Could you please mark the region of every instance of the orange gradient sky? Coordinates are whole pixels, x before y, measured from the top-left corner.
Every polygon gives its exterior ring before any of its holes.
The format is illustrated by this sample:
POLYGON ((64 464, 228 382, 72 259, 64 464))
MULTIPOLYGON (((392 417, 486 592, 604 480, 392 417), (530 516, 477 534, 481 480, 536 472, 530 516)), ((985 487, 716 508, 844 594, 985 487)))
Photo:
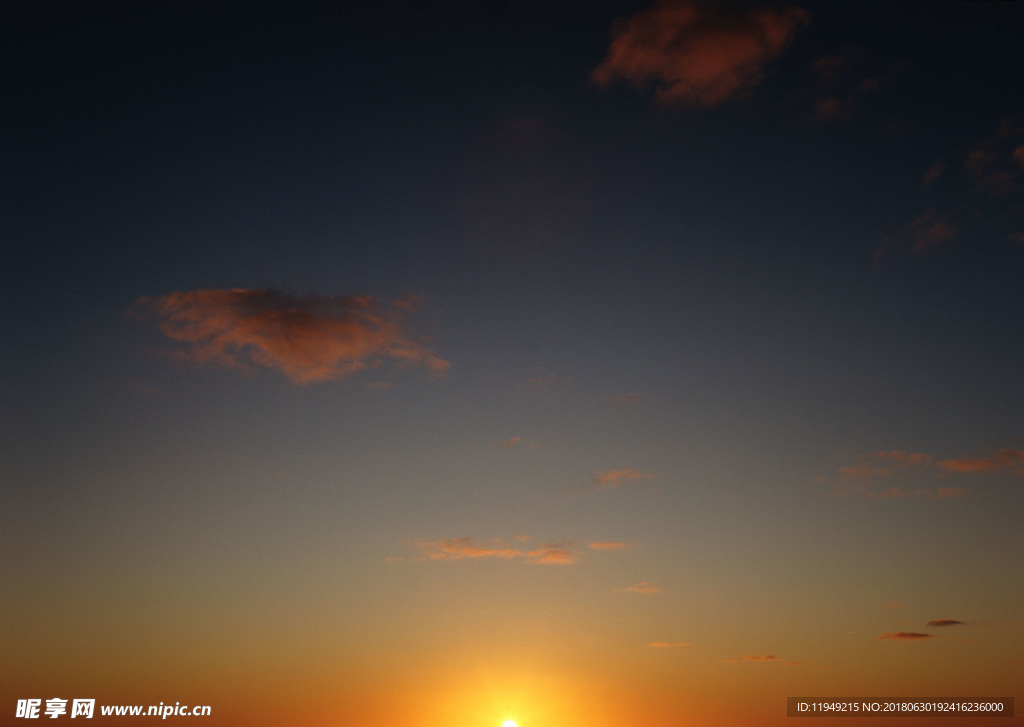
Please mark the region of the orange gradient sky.
MULTIPOLYGON (((16 723, 19 699, 96 699, 98 705, 209 704, 212 714, 164 721, 233 727, 562 727, 782 727, 788 697, 897 700, 1021 698, 1024 679, 1024 98, 1020 92, 1022 3, 715 3, 702 1, 434 3, 18 3, 0 14, 4 101, 0 129, 0 236, 13 251, 0 267, 0 724, 16 723)), ((1022 723, 985 716, 952 721, 965 727, 1022 723)), ((96 725, 148 722, 96 714, 96 725)))

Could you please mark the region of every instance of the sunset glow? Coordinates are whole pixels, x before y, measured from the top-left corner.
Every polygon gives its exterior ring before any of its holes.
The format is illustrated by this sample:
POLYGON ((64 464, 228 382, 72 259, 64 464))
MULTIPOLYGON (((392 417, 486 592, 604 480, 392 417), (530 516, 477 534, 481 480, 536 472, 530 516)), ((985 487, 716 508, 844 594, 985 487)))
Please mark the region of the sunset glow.
MULTIPOLYGON (((917 727, 938 722, 934 705, 1024 697, 1024 96, 1024 2, 814 2, 799 0, 542 0, 331 2, 324 0, 15 0, 0 7, 0 296, 0 723, 257 727, 824 727, 836 721, 822 711, 788 716, 789 702, 931 704, 909 716, 860 715, 849 727, 917 727)), ((941 722, 956 727, 1020 726, 1024 719, 985 710, 941 722)))

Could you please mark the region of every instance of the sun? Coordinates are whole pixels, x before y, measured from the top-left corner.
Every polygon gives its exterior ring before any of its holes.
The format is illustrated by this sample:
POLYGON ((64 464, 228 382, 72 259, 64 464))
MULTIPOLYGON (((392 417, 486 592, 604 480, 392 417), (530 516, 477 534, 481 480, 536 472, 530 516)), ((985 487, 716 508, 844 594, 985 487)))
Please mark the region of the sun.
POLYGON ((517 723, 512 720, 505 720, 507 721, 503 722, 502 727, 517 727, 517 723))

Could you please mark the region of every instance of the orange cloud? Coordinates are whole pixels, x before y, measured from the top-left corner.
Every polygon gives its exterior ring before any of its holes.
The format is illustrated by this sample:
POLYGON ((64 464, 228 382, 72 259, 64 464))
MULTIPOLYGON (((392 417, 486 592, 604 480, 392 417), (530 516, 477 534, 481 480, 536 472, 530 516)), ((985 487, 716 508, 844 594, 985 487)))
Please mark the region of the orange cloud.
POLYGON ((295 296, 272 290, 214 289, 174 293, 156 298, 142 297, 133 309, 138 315, 148 314, 159 318, 161 331, 169 338, 187 346, 179 355, 191 361, 245 370, 262 367, 278 370, 296 384, 343 379, 362 369, 379 366, 389 360, 400 365, 420 365, 437 375, 446 371, 451 364, 409 337, 405 330, 406 305, 385 309, 370 296, 295 296))
POLYGON ((489 558, 512 559, 526 556, 527 552, 515 548, 503 547, 482 547, 474 544, 472 538, 468 537, 461 538, 447 538, 434 541, 426 541, 418 542, 415 546, 428 560, 456 560, 482 558, 489 558))
POLYGON ((612 541, 610 542, 590 542, 587 546, 591 549, 605 551, 625 550, 631 548, 631 544, 622 542, 612 541))
POLYGON ((770 654, 765 656, 751 655, 731 658, 723 660, 726 663, 751 662, 765 662, 779 660, 780 657, 770 654))
POLYGON ((601 490, 610 490, 632 481, 643 480, 654 480, 655 474, 628 468, 593 473, 593 481, 601 490))
POLYGON ((898 469, 902 469, 910 467, 922 467, 931 463, 933 456, 923 453, 912 453, 899 450, 875 452, 861 457, 861 461, 853 465, 844 466, 839 468, 840 478, 844 480, 865 480, 890 476, 898 469))
POLYGON ((789 45, 796 31, 810 20, 807 13, 796 7, 780 11, 765 8, 734 12, 720 6, 689 0, 661 0, 652 8, 638 13, 616 29, 606 59, 592 72, 592 80, 604 87, 616 79, 624 79, 639 87, 654 84, 658 101, 697 107, 711 107, 720 104, 756 83, 763 77, 767 64, 789 45))
POLYGON ((937 462, 937 466, 950 472, 971 474, 978 473, 994 473, 1009 469, 1013 474, 1024 475, 1024 451, 1012 449, 998 450, 992 457, 982 457, 951 459, 944 460, 937 462))
MULTIPOLYGON (((505 560, 523 559, 526 563, 544 565, 570 565, 576 563, 581 557, 580 553, 572 549, 574 543, 562 544, 545 544, 539 548, 525 549, 514 547, 505 541, 495 538, 490 545, 477 545, 471 537, 461 538, 446 538, 418 542, 413 545, 426 560, 498 559, 505 560)), ((517 542, 528 540, 528 536, 516 536, 513 540, 517 542)))
POLYGON ((660 641, 656 642, 651 642, 645 645, 645 648, 675 648, 679 647, 690 646, 691 644, 687 642, 669 642, 660 641))
POLYGON ((877 640, 900 640, 913 641, 934 638, 938 638, 931 634, 912 632, 893 632, 891 633, 884 633, 877 638, 877 640))
POLYGON ((554 565, 570 565, 575 563, 579 560, 580 556, 578 552, 571 550, 566 546, 545 546, 541 548, 529 551, 527 554, 528 561, 533 564, 554 565))
MULTIPOLYGON (((913 488, 894 487, 881 488, 876 481, 894 475, 898 472, 920 475, 924 473, 934 476, 989 474, 1007 472, 1019 476, 1024 476, 1024 450, 1012 449, 1001 449, 989 456, 953 458, 936 461, 934 455, 918 452, 908 452, 900 450, 882 451, 861 455, 855 463, 838 467, 838 482, 831 495, 836 496, 859 495, 874 499, 887 499, 911 497, 928 497, 934 499, 947 499, 966 496, 972 491, 963 487, 913 488)), ((815 480, 824 483, 828 478, 820 477, 815 480)))
POLYGON ((662 591, 661 587, 649 582, 640 582, 626 587, 614 589, 618 592, 631 593, 646 595, 659 593, 662 591))
POLYGON ((927 622, 926 626, 933 627, 945 627, 959 625, 963 625, 962 621, 951 619, 938 619, 927 622))
POLYGON ((493 449, 497 449, 506 450, 514 447, 524 440, 521 436, 514 436, 512 438, 494 443, 492 446, 493 449))

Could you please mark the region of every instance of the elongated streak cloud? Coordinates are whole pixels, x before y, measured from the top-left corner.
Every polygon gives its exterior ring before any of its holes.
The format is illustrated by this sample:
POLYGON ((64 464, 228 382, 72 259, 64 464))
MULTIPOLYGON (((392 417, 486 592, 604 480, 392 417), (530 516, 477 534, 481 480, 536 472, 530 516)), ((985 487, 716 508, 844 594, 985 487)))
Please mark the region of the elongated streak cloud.
POLYGON ((656 594, 662 591, 661 587, 649 582, 643 581, 629 586, 616 589, 616 592, 631 593, 646 595, 656 594))
POLYGON ((648 648, 675 648, 689 646, 690 642, 672 642, 659 641, 655 642, 650 642, 644 646, 648 648))
POLYGON ((544 565, 572 565, 580 559, 580 553, 572 548, 572 544, 562 545, 543 545, 539 548, 525 549, 513 547, 502 541, 497 540, 491 545, 477 545, 471 537, 445 538, 437 540, 416 542, 415 547, 429 560, 500 559, 505 560, 522 559, 531 564, 544 565))
POLYGON ((215 289, 172 293, 158 298, 140 297, 133 311, 141 317, 156 316, 164 335, 187 346, 179 355, 189 360, 245 370, 260 367, 278 370, 296 384, 343 379, 364 368, 379 366, 388 361, 402 366, 417 365, 441 375, 451 365, 424 345, 413 340, 405 330, 410 303, 402 300, 387 308, 369 296, 294 296, 271 290, 215 289))
POLYGON ((880 635, 877 640, 901 640, 912 641, 937 638, 932 634, 913 632, 891 632, 880 635))

